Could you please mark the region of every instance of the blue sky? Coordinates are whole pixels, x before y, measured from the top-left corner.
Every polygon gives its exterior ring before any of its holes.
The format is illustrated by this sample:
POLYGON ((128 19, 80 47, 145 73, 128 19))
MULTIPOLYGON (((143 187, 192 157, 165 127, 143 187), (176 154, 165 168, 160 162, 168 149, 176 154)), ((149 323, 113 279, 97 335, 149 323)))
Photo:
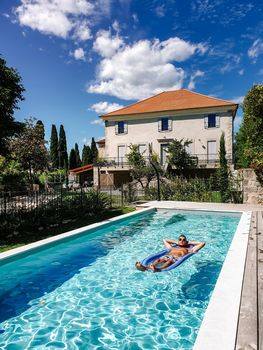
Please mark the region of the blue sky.
MULTIPOLYGON (((23 84, 26 88, 25 101, 20 104, 20 110, 15 113, 16 119, 21 120, 32 116, 43 121, 46 129, 46 140, 50 139, 51 124, 64 125, 67 137, 69 150, 77 141, 81 150, 85 142, 89 143, 92 136, 98 139, 104 136, 103 127, 97 116, 163 91, 184 88, 223 99, 241 102, 247 91, 255 84, 262 83, 263 73, 263 8, 258 1, 188 0, 89 0, 0 0, 0 53, 10 66, 17 68, 23 80, 23 84)), ((241 120, 242 112, 239 108, 236 120, 236 130, 241 120)))

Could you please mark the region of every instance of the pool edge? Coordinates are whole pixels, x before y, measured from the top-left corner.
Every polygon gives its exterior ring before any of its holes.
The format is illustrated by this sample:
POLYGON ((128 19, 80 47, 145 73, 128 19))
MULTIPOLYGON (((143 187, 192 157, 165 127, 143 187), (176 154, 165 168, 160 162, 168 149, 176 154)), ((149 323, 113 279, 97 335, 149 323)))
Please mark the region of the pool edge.
POLYGON ((8 250, 4 252, 0 253, 0 265, 13 258, 17 256, 25 254, 35 250, 38 248, 44 247, 68 238, 74 237, 84 232, 93 230, 97 228, 101 228, 115 222, 134 216, 139 216, 144 213, 151 212, 157 210, 153 207, 142 209, 125 214, 121 215, 96 223, 95 223, 57 235, 47 238, 16 248, 8 250))
POLYGON ((247 249, 252 213, 251 211, 243 211, 237 228, 227 254, 220 273, 204 316, 196 339, 192 350, 235 350, 235 344, 242 288, 246 258, 247 249))

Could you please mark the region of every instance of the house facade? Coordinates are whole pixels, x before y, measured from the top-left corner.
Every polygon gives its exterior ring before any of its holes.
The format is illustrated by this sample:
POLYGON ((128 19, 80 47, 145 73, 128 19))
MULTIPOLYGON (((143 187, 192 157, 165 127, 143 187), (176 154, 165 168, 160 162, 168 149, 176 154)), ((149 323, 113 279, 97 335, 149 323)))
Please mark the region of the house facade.
POLYGON ((150 149, 159 156, 161 164, 165 166, 167 159, 167 145, 173 140, 188 140, 192 142, 187 148, 187 152, 197 159, 197 169, 215 169, 219 161, 219 148, 222 131, 225 135, 226 155, 230 165, 233 160, 233 124, 238 105, 233 102, 217 99, 186 90, 178 90, 165 92, 116 111, 100 116, 105 121, 105 140, 99 144, 100 158, 104 158, 105 162, 101 162, 100 166, 94 168, 94 185, 101 185, 119 185, 130 180, 127 156, 130 144, 137 144, 142 155, 148 158, 150 149))

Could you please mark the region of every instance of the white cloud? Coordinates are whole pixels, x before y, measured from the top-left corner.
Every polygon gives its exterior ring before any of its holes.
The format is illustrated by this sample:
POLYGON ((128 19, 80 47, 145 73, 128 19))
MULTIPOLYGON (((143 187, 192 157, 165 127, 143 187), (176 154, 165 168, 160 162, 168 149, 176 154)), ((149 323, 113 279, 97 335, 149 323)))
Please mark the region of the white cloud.
POLYGON ((137 14, 135 13, 133 14, 132 15, 132 16, 134 23, 139 23, 139 19, 137 14))
POLYGON ((85 53, 83 49, 84 48, 77 48, 79 49, 75 49, 73 53, 70 54, 77 60, 85 60, 85 53))
POLYGON ((97 37, 93 45, 93 48, 97 53, 103 57, 110 57, 114 55, 123 45, 124 43, 122 39, 118 35, 114 37, 111 37, 111 35, 109 31, 105 31, 103 30, 98 32, 97 37))
POLYGON ((159 6, 158 5, 155 9, 155 12, 158 17, 164 17, 166 13, 166 9, 164 4, 163 4, 159 6))
POLYGON ((102 126, 104 126, 104 121, 101 119, 94 119, 96 120, 92 120, 90 124, 96 124, 102 126))
POLYGON ((85 41, 92 38, 91 31, 89 27, 88 26, 88 22, 86 21, 80 21, 76 22, 74 33, 72 37, 80 41, 85 41))
POLYGON ((71 32, 73 37, 80 40, 87 40, 90 36, 89 31, 86 26, 86 32, 84 29, 87 23, 85 19, 83 24, 81 18, 84 16, 90 16, 94 10, 94 5, 86 0, 21 0, 21 5, 16 8, 15 12, 18 18, 20 25, 27 26, 34 30, 37 30, 45 34, 51 34, 65 39, 69 37, 71 32))
POLYGON ((87 91, 91 93, 96 93, 107 94, 128 100, 141 99, 166 90, 180 89, 182 87, 185 74, 183 69, 175 66, 174 61, 183 62, 195 54, 204 54, 208 48, 202 43, 196 44, 187 42, 177 37, 171 38, 162 42, 157 39, 153 41, 145 40, 138 41, 132 45, 126 45, 122 37, 116 36, 112 36, 110 32, 101 31, 98 35, 94 44, 93 49, 103 58, 97 68, 97 81, 87 87, 87 91))
POLYGON ((240 69, 238 72, 238 74, 242 76, 244 73, 244 69, 240 69))
POLYGON ((201 77, 205 76, 204 75, 204 72, 199 70, 196 71, 191 75, 190 80, 188 85, 188 89, 192 90, 193 89, 195 88, 196 80, 195 82, 196 78, 201 77))
POLYGON ((102 101, 92 105, 90 109, 101 115, 104 114, 120 109, 124 107, 124 106, 117 103, 111 103, 104 101, 102 101))
POLYGON ((119 33, 121 28, 119 22, 116 20, 115 20, 112 25, 112 28, 118 33, 119 33))
POLYGON ((259 55, 263 54, 263 41, 260 39, 256 39, 258 40, 255 40, 251 47, 248 51, 248 56, 254 61, 252 62, 256 62, 257 59, 259 55))

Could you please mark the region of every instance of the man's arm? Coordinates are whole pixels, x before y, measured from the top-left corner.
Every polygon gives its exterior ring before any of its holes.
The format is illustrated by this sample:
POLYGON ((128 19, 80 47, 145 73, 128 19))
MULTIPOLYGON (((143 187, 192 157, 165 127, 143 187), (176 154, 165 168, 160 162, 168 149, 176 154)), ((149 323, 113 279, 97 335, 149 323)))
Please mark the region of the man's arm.
POLYGON ((196 252, 203 248, 205 246, 205 242, 189 242, 190 245, 195 245, 193 246, 195 247, 191 248, 191 252, 196 252))
POLYGON ((173 240, 168 239, 164 239, 163 242, 165 246, 168 250, 171 250, 173 248, 172 244, 178 244, 178 242, 173 240))

